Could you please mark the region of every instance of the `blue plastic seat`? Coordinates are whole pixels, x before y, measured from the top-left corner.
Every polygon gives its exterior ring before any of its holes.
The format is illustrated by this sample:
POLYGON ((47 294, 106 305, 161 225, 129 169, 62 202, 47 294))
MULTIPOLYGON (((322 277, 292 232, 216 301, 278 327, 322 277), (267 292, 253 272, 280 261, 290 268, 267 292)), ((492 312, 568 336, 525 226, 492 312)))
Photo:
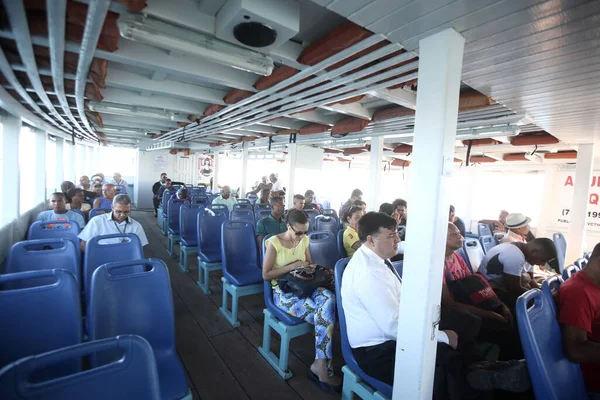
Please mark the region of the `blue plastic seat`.
POLYGON ((403 275, 403 261, 394 261, 396 262, 392 262, 392 265, 396 270, 401 279, 403 275))
POLYGON ((564 353, 560 327, 557 321, 555 311, 550 305, 547 297, 538 289, 532 289, 519 297, 516 304, 516 317, 518 324, 520 336, 533 389, 536 399, 552 400, 567 399, 586 399, 587 395, 582 373, 579 365, 569 361, 564 353))
MULTIPOLYGON (((249 202, 240 202, 240 200, 238 200, 238 203, 233 205, 233 210, 241 210, 241 209, 253 211, 253 207, 251 203, 249 202)), ((241 199, 244 200, 246 199, 241 199)))
POLYGON ((89 300, 90 289, 92 278, 94 271, 102 265, 107 263, 121 261, 143 259, 143 253, 140 240, 137 235, 130 233, 124 234, 120 234, 102 235, 91 238, 86 244, 84 259, 84 269, 83 273, 84 277, 84 289, 86 296, 86 300, 89 300))
POLYGON ((248 194, 247 196, 246 194, 246 199, 248 199, 253 206, 255 205, 258 199, 258 196, 255 194, 248 194))
POLYGON ((197 220, 197 233, 198 243, 197 247, 198 257, 198 279, 197 284, 202 289, 205 294, 210 294, 209 272, 222 269, 221 263, 222 259, 221 250, 221 225, 228 220, 222 210, 218 210, 214 216, 207 213, 198 213, 197 220))
POLYGON ((549 304, 556 314, 556 305, 555 296, 559 289, 561 284, 564 282, 561 276, 553 276, 546 279, 542 282, 541 289, 544 294, 548 300, 549 304))
POLYGON ((223 275, 222 280, 223 284, 221 312, 233 327, 241 325, 238 319, 238 302, 240 297, 263 292, 263 284, 262 271, 258 264, 258 259, 255 235, 254 224, 247 221, 227 221, 221 225, 221 235, 222 267, 223 275), (228 306, 228 293, 232 299, 230 312, 228 306))
POLYGON ((480 237, 485 236, 493 236, 493 234, 491 230, 489 225, 487 224, 482 223, 478 223, 478 233, 480 237))
POLYGON ((344 374, 342 394, 342 399, 353 399, 353 394, 357 394, 360 398, 365 399, 391 398, 392 392, 392 386, 377 380, 366 374, 358 365, 354 358, 347 334, 347 329, 345 315, 342 305, 341 291, 343 274, 350 258, 345 258, 338 261, 335 267, 336 302, 340 326, 341 336, 342 353, 346 364, 342 369, 344 374))
MULTIPOLYGON (((60 269, 21 272, 0 275, 0 335, 0 368, 21 358, 80 343, 82 338, 82 328, 80 295, 80 286, 72 272, 60 269)), ((61 366, 58 370, 71 372, 77 370, 82 366, 72 362, 61 366)))
POLYGON ((245 198, 240 198, 242 199, 238 199, 238 204, 247 204, 253 207, 252 203, 249 199, 245 198))
POLYGON ((253 211, 250 209, 235 209, 231 211, 230 220, 246 221, 252 223, 252 225, 255 225, 255 219, 253 211))
POLYGON ((71 240, 79 247, 79 240, 78 236, 80 232, 79 224, 75 221, 57 220, 51 220, 49 221, 37 221, 31 224, 28 230, 27 240, 31 240, 53 238, 61 238, 71 240))
POLYGON ((315 219, 315 231, 329 231, 335 235, 333 236, 337 235, 338 229, 338 223, 337 219, 331 216, 318 215, 315 219))
POLYGON ((471 273, 474 273, 473 269, 470 263, 469 259, 466 255, 464 248, 461 248, 456 251, 456 252, 465 262, 471 273))
POLYGON ((580 269, 580 270, 584 269, 587 265, 588 260, 584 257, 577 259, 574 263, 574 265, 578 266, 580 269))
POLYGON ((338 214, 337 214, 336 210, 328 208, 322 210, 322 215, 335 218, 337 220, 339 220, 338 214))
MULTIPOLYGON (((291 339, 310 332, 314 332, 314 326, 304 321, 289 314, 277 307, 273 301, 273 291, 270 281, 264 281, 264 296, 266 308, 263 311, 265 316, 264 320, 263 341, 262 345, 258 349, 259 352, 265 359, 277 372, 284 379, 288 379, 293 376, 292 372, 288 369, 289 347, 291 339), (280 336, 280 343, 279 358, 271 349, 271 329, 275 330, 280 336)), ((263 240, 262 251, 261 251, 263 260, 266 250, 266 241, 274 234, 268 234, 263 240)))
POLYGON ((164 236, 168 234, 168 228, 167 221, 168 215, 167 213, 168 209, 167 205, 171 195, 176 192, 173 190, 165 190, 162 195, 161 203, 162 213, 162 221, 161 230, 164 236))
POLYGON ((487 254, 488 251, 496 245, 496 243, 493 237, 489 235, 484 235, 486 236, 480 236, 479 240, 484 254, 487 254))
POLYGON ((151 347, 145 339, 134 335, 125 335, 114 338, 74 345, 34 356, 26 357, 7 366, 0 371, 0 392, 5 400, 54 400, 75 399, 98 400, 123 400, 136 399, 161 400, 157 369, 154 355, 151 347), (29 376, 47 370, 55 370, 58 365, 82 359, 90 354, 105 351, 119 351, 123 357, 109 364, 59 377, 46 379, 32 383, 29 376))
POLYGON ((478 270, 479 266, 485 255, 481 245, 478 239, 470 238, 465 238, 463 246, 464 251, 469 260, 469 264, 473 272, 476 273, 478 270))
POLYGON ((255 203, 254 206, 255 210, 262 209, 269 209, 271 208, 269 203, 255 203))
POLYGON ((183 204, 190 203, 184 199, 174 199, 168 201, 167 206, 167 215, 168 237, 168 251, 169 255, 174 256, 174 244, 180 241, 179 220, 180 208, 183 204))
POLYGON ((7 257, 5 273, 15 273, 29 271, 59 269, 63 269, 67 270, 73 274, 78 282, 81 283, 80 262, 80 249, 72 241, 60 238, 52 238, 50 239, 43 239, 23 241, 15 243, 11 248, 7 257))
POLYGON ((307 235, 309 239, 309 250, 313 263, 332 269, 340 258, 338 253, 336 236, 331 231, 317 231, 308 233, 307 235))
POLYGON ((188 256, 197 253, 197 217, 199 213, 203 213, 205 209, 203 205, 185 203, 181 205, 179 210, 180 214, 179 219, 180 243, 180 254, 179 267, 185 272, 189 270, 187 266, 188 262, 188 256))
POLYGON ((271 210, 262 208, 263 209, 256 209, 255 212, 255 221, 257 222, 262 219, 267 217, 271 214, 271 210))
MULTIPOLYGON (((149 342, 154 351, 160 384, 161 396, 163 400, 181 399, 188 396, 189 390, 185 374, 175 347, 175 327, 173 298, 167 266, 160 259, 138 259, 138 260, 110 263, 103 265, 95 271, 92 278, 88 318, 88 333, 91 340, 103 339, 125 334, 139 335, 149 342), (137 268, 141 265, 142 269, 137 268)), ((100 365, 108 361, 113 361, 114 356, 109 353, 91 357, 92 366, 100 365)))
POLYGON ((229 219, 229 210, 227 206, 223 204, 210 204, 206 207, 216 213, 216 212, 220 212, 219 211, 225 214, 226 218, 229 219))
POLYGON ((348 257, 348 256, 343 244, 343 239, 344 229, 340 229, 337 233, 337 245, 338 251, 340 258, 344 258, 348 257))
POLYGON ((115 185, 115 187, 118 195, 119 194, 127 194, 127 187, 124 185, 115 185))
POLYGON ((564 281, 568 280, 569 278, 575 274, 580 271, 580 268, 575 265, 571 265, 563 269, 562 273, 562 277, 564 281))
POLYGON ((197 204, 202 204, 206 206, 209 204, 208 196, 205 194, 199 194, 201 195, 196 195, 192 196, 192 203, 197 204))
POLYGON ((562 233, 558 232, 553 234, 553 241, 556 247, 557 253, 558 262, 561 273, 565 268, 566 246, 567 246, 566 241, 562 233))
POLYGON ((89 216, 89 220, 99 215, 100 215, 112 212, 112 209, 108 208, 92 208, 94 209, 90 210, 89 216))
POLYGON ((317 229, 315 228, 316 220, 315 222, 316 217, 320 215, 319 211, 315 209, 308 209, 303 211, 308 215, 310 223, 310 226, 313 230, 317 229))

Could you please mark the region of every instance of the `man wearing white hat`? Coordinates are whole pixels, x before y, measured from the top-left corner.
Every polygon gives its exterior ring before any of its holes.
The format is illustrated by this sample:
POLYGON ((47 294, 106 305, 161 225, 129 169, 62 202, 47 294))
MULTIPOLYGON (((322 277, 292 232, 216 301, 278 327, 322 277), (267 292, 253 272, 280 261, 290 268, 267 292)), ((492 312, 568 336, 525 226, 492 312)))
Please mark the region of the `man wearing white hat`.
POLYGON ((516 242, 527 243, 526 238, 530 230, 529 224, 532 220, 530 218, 522 214, 518 213, 511 213, 506 218, 506 223, 503 225, 509 230, 500 241, 500 243, 507 243, 516 242))

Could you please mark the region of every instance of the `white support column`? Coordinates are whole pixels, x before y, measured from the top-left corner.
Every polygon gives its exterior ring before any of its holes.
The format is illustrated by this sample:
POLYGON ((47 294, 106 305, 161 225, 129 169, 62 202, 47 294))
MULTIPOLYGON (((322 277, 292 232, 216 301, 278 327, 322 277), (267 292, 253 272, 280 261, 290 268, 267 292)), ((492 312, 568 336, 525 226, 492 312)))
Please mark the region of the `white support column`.
POLYGON ((36 181, 34 187, 34 198, 36 207, 40 203, 45 202, 46 198, 46 154, 47 132, 40 130, 32 130, 35 135, 35 173, 36 181))
POLYGON ((371 139, 371 141, 369 175, 368 187, 366 200, 368 211, 378 211, 381 201, 380 197, 381 195, 381 185, 383 169, 383 150, 384 136, 379 136, 371 139))
POLYGON ((0 200, 0 226, 3 226, 17 218, 19 210, 19 163, 18 159, 19 149, 19 136, 21 128, 21 118, 10 115, 4 115, 2 118, 3 129, 2 140, 0 146, 2 153, 2 164, 3 178, 2 182, 5 189, 0 200), (13 190, 5 190, 9 188, 13 190))
POLYGON ((436 349, 437 323, 440 313, 440 302, 449 205, 448 195, 453 167, 454 145, 456 134, 460 82, 464 45, 464 38, 452 29, 447 29, 420 41, 419 89, 415 125, 413 161, 410 168, 418 172, 418 177, 410 180, 410 217, 408 221, 404 263, 403 289, 399 310, 399 324, 396 355, 393 399, 430 400, 432 396, 436 349))
MULTIPOLYGON (((220 171, 221 166, 220 157, 220 153, 219 151, 215 151, 213 157, 213 180, 212 191, 214 194, 217 190, 218 186, 218 178, 220 171)), ((240 190, 239 197, 244 199, 245 195, 245 194, 241 188, 240 190)))
POLYGON ((249 150, 247 146, 247 142, 243 142, 242 155, 242 172, 241 170, 242 175, 241 192, 245 195, 248 190, 248 178, 247 176, 248 172, 248 168, 249 150))
POLYGON ((551 237, 552 232, 548 232, 548 229, 554 216, 555 207, 554 200, 556 195, 555 190, 556 177, 558 169, 556 165, 546 165, 544 169, 544 189, 540 215, 536 225, 535 237, 551 237))
POLYGON ((54 191, 59 190, 61 184, 64 179, 64 154, 65 140, 60 137, 56 137, 56 167, 55 172, 56 176, 55 179, 55 183, 56 187, 52 188, 54 191))
POLYGON ((288 164, 288 182, 286 196, 286 206, 289 210, 289 208, 293 207, 293 198, 295 194, 296 180, 296 163, 298 152, 297 144, 293 143, 288 145, 287 166, 288 164))
POLYGON ((75 153, 73 143, 69 140, 65 140, 64 147, 64 155, 63 164, 64 172, 63 179, 59 183, 59 184, 65 181, 70 181, 75 183, 75 153))
POLYGON ((587 225, 586 223, 588 210, 590 186, 594 160, 594 144, 580 144, 578 147, 573 198, 571 209, 571 216, 569 226, 568 235, 566 239, 567 243, 565 266, 569 265, 577 259, 582 257, 585 246, 587 225))

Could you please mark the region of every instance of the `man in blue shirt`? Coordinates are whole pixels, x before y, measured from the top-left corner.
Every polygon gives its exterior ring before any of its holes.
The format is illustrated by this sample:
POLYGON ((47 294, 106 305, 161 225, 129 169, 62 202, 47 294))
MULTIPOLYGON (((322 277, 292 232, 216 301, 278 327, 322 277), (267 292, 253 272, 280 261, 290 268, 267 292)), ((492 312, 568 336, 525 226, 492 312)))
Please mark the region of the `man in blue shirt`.
POLYGON ((64 193, 60 192, 56 192, 52 194, 49 204, 52 209, 50 210, 41 212, 37 217, 36 221, 65 220, 74 221, 78 224, 80 229, 83 229, 85 225, 84 217, 76 212, 66 209, 66 199, 64 193))
POLYGON ((256 225, 256 237, 259 249, 262 249, 262 244, 264 237, 270 234, 277 234, 285 232, 287 228, 285 221, 283 217, 285 210, 284 197, 272 197, 270 201, 271 213, 270 215, 258 221, 256 225))

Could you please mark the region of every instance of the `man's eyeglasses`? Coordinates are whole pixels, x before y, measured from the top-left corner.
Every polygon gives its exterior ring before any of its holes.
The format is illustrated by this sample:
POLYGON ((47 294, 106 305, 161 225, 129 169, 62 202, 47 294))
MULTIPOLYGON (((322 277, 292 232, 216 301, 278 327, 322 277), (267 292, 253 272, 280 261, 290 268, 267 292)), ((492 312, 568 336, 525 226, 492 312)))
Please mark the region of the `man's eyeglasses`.
POLYGON ((298 236, 302 236, 309 232, 297 231, 293 228, 294 227, 290 225, 290 227, 297 237, 298 236))
POLYGON ((128 211, 123 211, 113 210, 114 215, 115 214, 122 215, 128 215, 132 212, 128 211))

